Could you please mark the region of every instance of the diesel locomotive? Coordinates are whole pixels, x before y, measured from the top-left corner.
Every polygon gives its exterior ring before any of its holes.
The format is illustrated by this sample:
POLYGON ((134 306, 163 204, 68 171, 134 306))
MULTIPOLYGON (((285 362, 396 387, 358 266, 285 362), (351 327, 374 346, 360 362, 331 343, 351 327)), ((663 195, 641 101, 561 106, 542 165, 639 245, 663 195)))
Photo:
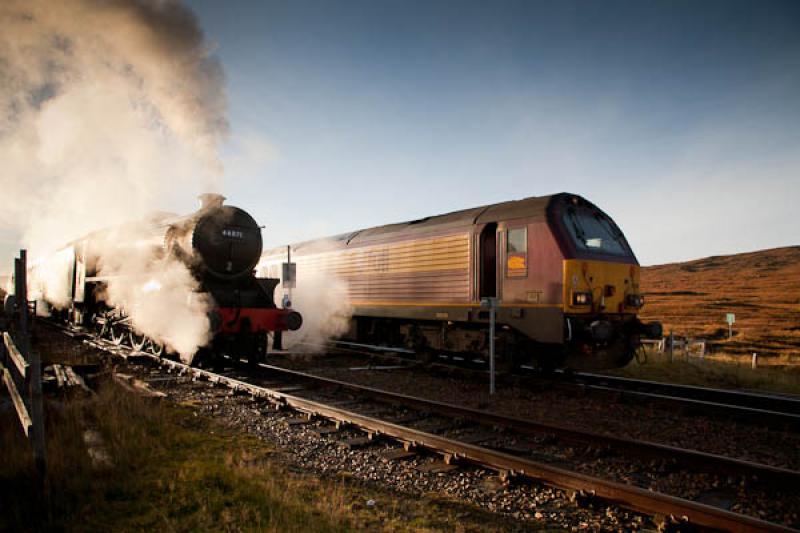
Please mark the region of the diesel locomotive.
MULTIPOLYGON (((489 305, 496 306, 496 353, 498 364, 510 370, 524 363, 541 368, 604 369, 624 366, 632 359, 643 337, 660 337, 662 327, 657 323, 644 324, 636 317, 644 303, 639 284, 639 264, 621 230, 609 216, 592 203, 575 194, 562 193, 483 206, 291 245, 291 255, 297 266, 298 291, 308 276, 325 276, 345 282, 352 314, 347 340, 407 347, 424 359, 445 354, 484 358, 488 354, 489 305)), ((271 275, 278 278, 286 247, 265 252, 261 263, 271 275)))
MULTIPOLYGON (((118 344, 126 343, 139 350, 161 355, 165 349, 164 344, 140 332, 124 306, 112 305, 106 297, 106 288, 112 276, 139 277, 136 266, 114 270, 103 267, 131 257, 149 264, 160 261, 176 259, 186 266, 196 281, 193 295, 211 300, 212 306, 208 312, 210 340, 207 346, 201 348, 202 355, 215 356, 224 353, 246 356, 253 362, 263 359, 267 349, 268 333, 295 330, 302 325, 302 315, 291 309, 277 307, 274 302, 274 290, 280 280, 256 277, 254 271, 262 252, 261 228, 247 212, 239 208, 224 204, 225 197, 215 194, 200 195, 201 205, 198 211, 185 216, 154 214, 144 222, 137 222, 135 232, 112 228, 98 231, 70 243, 58 253, 60 284, 67 292, 66 300, 61 302, 57 314, 75 324, 96 329, 99 334, 118 344), (127 236, 117 243, 117 235, 127 236)), ((146 290, 158 290, 157 281, 148 282, 145 278, 132 280, 146 290)))

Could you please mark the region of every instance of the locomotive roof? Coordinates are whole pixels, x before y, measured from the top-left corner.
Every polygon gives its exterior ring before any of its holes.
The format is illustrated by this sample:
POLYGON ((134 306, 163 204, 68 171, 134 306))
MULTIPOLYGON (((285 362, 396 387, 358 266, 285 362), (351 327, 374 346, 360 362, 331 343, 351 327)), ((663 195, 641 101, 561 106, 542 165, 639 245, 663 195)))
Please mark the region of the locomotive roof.
POLYGON ((326 238, 312 240, 294 244, 293 249, 300 251, 309 251, 313 248, 330 246, 336 248, 343 246, 366 244, 373 240, 391 235, 399 237, 437 232, 462 227, 466 229, 476 224, 505 221, 523 217, 537 221, 546 219, 548 206, 553 198, 564 196, 565 192, 553 195, 527 198, 476 207, 399 223, 395 223, 344 233, 326 238))

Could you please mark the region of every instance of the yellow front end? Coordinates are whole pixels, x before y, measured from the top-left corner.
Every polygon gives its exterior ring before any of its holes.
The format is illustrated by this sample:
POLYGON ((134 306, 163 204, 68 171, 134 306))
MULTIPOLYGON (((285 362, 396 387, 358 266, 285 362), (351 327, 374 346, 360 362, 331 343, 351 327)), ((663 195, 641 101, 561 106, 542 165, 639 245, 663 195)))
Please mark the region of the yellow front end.
POLYGON ((615 368, 626 365, 633 357, 638 346, 641 327, 636 315, 643 302, 639 286, 640 269, 638 265, 602 261, 569 259, 563 261, 563 292, 565 328, 565 362, 567 367, 582 370, 615 368))
POLYGON ((633 305, 637 297, 641 298, 639 283, 640 269, 639 265, 576 259, 563 260, 564 314, 635 314, 640 306, 633 305))

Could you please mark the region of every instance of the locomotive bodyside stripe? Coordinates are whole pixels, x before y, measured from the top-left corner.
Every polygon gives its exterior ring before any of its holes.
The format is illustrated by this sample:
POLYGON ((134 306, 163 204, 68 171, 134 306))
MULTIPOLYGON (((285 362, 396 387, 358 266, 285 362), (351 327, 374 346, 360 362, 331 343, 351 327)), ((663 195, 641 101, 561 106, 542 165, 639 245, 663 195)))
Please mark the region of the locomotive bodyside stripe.
MULTIPOLYGON (((436 301, 398 301, 400 300, 388 301, 355 300, 348 302, 355 307, 452 307, 457 307, 481 309, 486 309, 481 306, 479 302, 472 302, 466 303, 458 302, 436 301)), ((562 308, 562 304, 501 304, 497 307, 506 308, 562 308)))

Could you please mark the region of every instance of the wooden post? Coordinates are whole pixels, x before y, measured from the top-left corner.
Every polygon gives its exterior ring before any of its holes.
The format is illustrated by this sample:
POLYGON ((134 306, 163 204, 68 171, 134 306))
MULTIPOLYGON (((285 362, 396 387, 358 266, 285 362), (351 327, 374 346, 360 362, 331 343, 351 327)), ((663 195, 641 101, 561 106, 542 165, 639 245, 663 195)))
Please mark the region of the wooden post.
POLYGON ((757 367, 757 360, 758 358, 757 353, 753 353, 752 356, 751 368, 754 369, 758 368, 757 367))
POLYGON ((672 330, 670 330, 669 337, 669 360, 671 364, 673 362, 674 354, 674 334, 672 330))
POLYGON ((32 423, 30 438, 33 449, 40 489, 43 487, 45 470, 45 448, 41 369, 41 363, 38 353, 30 349, 27 291, 27 250, 20 250, 20 257, 15 260, 15 294, 19 319, 19 326, 14 343, 29 366, 30 375, 27 381, 26 394, 29 404, 28 406, 32 423))

